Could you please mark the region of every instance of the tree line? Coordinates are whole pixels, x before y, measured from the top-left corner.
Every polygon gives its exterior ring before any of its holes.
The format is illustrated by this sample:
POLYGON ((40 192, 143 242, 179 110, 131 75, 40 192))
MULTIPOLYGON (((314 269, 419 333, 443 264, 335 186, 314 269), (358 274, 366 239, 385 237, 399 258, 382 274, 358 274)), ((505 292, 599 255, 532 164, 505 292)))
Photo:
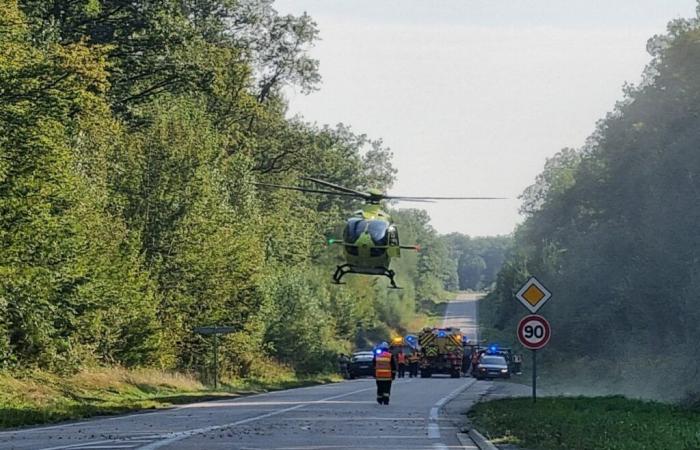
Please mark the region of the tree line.
POLYGON ((9 0, 0 7, 0 369, 36 367, 63 372, 98 363, 197 370, 209 362, 208 342, 192 332, 195 326, 228 325, 239 330, 222 340, 222 369, 231 376, 257 375, 278 364, 302 373, 330 370, 337 354, 412 327, 417 313, 460 283, 446 240, 431 227, 426 213, 418 210, 395 210, 404 242, 415 241, 424 247, 419 254, 404 253, 396 268, 403 291, 387 291, 385 280, 355 276, 345 288, 329 285, 331 272, 340 260, 339 250, 325 246, 326 238, 339 235, 345 217, 359 206, 351 200, 259 188, 258 182, 297 184, 302 176, 316 176, 347 186, 390 188, 396 175, 388 147, 344 125, 320 126, 287 116, 286 85, 310 92, 319 87, 318 63, 307 52, 318 36, 317 26, 308 15, 279 15, 269 0, 130 1, 122 0, 9 0))
POLYGON ((639 85, 626 85, 623 97, 598 124, 582 149, 564 149, 548 160, 543 171, 522 195, 524 222, 514 233, 514 249, 498 275, 495 291, 484 301, 485 319, 494 336, 514 336, 515 324, 524 312, 512 296, 530 275, 537 275, 555 295, 541 311, 553 324, 552 342, 543 354, 553 370, 574 383, 577 377, 585 377, 602 390, 669 398, 698 389, 700 312, 697 296, 700 280, 700 239, 696 229, 700 216, 700 25, 697 19, 670 21, 667 34, 652 37, 646 45, 652 58, 639 85))

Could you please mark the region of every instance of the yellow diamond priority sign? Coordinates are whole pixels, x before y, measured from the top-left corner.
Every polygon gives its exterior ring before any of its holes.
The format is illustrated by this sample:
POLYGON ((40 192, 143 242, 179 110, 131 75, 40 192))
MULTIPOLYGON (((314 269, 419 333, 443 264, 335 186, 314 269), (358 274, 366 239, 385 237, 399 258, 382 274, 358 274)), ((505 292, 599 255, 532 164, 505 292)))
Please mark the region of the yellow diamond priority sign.
POLYGON ((518 300, 532 313, 535 314, 552 295, 535 277, 531 277, 521 288, 515 295, 518 300))

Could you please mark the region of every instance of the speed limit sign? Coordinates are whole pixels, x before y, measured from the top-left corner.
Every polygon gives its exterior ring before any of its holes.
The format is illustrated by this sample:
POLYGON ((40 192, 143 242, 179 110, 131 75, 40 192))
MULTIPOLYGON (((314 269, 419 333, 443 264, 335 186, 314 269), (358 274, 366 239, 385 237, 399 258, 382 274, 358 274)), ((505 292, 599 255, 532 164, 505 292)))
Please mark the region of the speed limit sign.
POLYGON ((527 315, 521 319, 518 325, 517 332, 518 338, 521 344, 527 349, 536 350, 543 348, 549 341, 551 334, 551 329, 547 320, 543 317, 539 315, 527 315))

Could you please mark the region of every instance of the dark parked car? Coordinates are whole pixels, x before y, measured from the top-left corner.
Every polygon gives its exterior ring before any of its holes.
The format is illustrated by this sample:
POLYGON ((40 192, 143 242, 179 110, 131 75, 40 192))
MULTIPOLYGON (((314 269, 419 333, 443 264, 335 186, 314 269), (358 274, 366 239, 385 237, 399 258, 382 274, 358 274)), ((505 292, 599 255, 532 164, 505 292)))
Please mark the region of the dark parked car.
POLYGON ((510 378, 510 373, 508 364, 505 357, 496 355, 483 355, 480 359, 475 374, 476 378, 480 380, 487 378, 510 378))
POLYGON ((349 378, 352 379, 364 376, 374 376, 373 359, 374 355, 372 351, 361 351, 353 353, 353 354, 348 367, 349 378))

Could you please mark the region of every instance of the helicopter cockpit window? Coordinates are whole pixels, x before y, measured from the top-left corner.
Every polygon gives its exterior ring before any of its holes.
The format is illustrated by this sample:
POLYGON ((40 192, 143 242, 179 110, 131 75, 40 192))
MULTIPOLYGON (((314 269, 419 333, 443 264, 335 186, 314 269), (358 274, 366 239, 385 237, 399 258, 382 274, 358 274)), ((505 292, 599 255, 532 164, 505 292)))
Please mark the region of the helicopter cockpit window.
POLYGON ((358 218, 352 218, 348 220, 348 221, 344 231, 344 240, 349 243, 354 243, 357 239, 364 231, 366 227, 366 221, 358 218))
POLYGON ((377 220, 373 221, 369 221, 368 231, 374 243, 378 245, 387 245, 388 243, 387 233, 389 226, 388 222, 377 220))
POLYGON ((365 232, 369 233, 372 240, 376 245, 388 245, 388 239, 387 232, 389 228, 389 224, 387 222, 379 220, 365 220, 357 218, 351 218, 347 223, 344 234, 344 240, 351 243, 355 242, 360 235, 365 232))

